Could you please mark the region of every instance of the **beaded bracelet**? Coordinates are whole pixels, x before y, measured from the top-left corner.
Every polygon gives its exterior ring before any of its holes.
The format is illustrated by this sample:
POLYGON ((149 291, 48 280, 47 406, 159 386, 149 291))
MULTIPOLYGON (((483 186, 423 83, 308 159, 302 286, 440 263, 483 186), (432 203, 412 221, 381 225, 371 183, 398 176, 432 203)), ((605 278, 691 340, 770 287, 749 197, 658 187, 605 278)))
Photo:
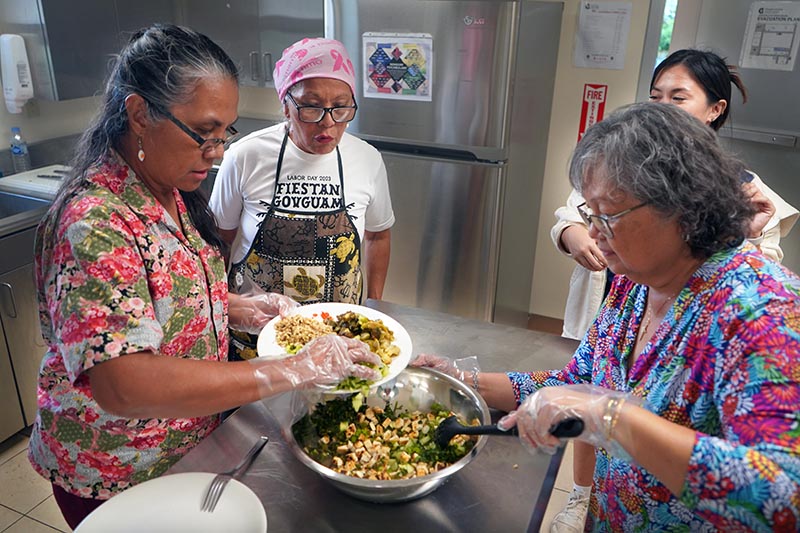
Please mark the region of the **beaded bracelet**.
POLYGON ((609 399, 603 415, 603 420, 605 432, 605 440, 610 443, 612 439, 612 433, 618 421, 622 406, 625 402, 625 398, 614 397, 609 399))

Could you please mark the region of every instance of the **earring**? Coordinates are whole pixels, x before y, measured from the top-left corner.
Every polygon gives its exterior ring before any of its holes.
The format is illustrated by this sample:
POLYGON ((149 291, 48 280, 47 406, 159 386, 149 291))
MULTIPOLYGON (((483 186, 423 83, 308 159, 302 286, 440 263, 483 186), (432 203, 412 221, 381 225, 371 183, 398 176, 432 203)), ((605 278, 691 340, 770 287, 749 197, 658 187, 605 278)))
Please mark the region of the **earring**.
POLYGON ((137 157, 141 163, 145 160, 145 153, 143 149, 142 141, 142 137, 138 137, 138 141, 137 139, 139 149, 137 155, 137 157))

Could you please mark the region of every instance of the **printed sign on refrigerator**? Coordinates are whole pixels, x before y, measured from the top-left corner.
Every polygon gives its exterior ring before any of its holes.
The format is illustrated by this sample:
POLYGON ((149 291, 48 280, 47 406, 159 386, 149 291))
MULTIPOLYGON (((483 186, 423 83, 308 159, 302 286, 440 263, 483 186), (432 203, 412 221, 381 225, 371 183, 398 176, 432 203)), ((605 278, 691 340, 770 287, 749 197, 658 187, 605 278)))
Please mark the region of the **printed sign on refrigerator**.
POLYGON ((584 86, 582 107, 581 114, 578 138, 578 142, 589 127, 603 119, 604 115, 604 110, 607 94, 607 85, 585 84, 584 86))
POLYGON ((362 34, 364 72, 363 73, 364 98, 383 98, 401 100, 432 101, 433 41, 431 34, 410 34, 366 32, 362 34))

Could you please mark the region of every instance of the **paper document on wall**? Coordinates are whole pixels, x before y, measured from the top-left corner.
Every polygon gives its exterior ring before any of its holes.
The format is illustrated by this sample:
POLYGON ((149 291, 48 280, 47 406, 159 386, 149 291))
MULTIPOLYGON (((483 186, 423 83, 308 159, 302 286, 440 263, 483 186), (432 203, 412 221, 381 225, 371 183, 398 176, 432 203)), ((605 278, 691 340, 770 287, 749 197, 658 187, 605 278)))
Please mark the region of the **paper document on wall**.
POLYGON ((741 68, 751 68, 789 71, 793 70, 800 40, 800 2, 778 1, 760 1, 752 3, 749 13, 741 53, 740 64, 741 68))
POLYGON ((574 65, 579 68, 623 69, 631 18, 632 2, 582 2, 580 5, 574 55, 574 65))

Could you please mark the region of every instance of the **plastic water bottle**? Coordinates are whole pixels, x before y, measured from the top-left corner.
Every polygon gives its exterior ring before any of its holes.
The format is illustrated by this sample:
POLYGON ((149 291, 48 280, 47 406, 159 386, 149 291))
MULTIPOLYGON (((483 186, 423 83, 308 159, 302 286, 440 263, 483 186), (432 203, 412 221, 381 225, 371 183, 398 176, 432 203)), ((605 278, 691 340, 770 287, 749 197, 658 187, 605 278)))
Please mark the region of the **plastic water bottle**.
POLYGON ((31 162, 28 147, 26 142, 22 136, 21 131, 19 127, 11 127, 11 140, 10 144, 13 166, 15 173, 18 173, 31 170, 31 162))

